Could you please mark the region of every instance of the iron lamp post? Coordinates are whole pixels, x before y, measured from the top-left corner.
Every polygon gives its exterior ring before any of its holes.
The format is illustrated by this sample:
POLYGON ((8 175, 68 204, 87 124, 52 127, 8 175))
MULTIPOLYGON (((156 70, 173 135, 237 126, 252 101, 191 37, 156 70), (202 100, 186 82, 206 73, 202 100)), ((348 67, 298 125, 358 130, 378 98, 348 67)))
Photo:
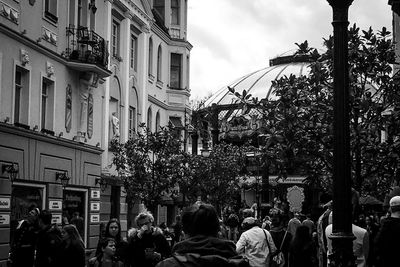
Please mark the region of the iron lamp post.
POLYGON ((351 186, 351 171, 350 166, 351 162, 350 153, 350 141, 349 116, 350 112, 349 103, 349 85, 348 62, 348 9, 354 0, 327 0, 333 9, 333 22, 332 22, 334 34, 333 63, 334 105, 334 120, 333 124, 334 132, 334 143, 333 182, 333 220, 332 233, 329 237, 332 241, 333 253, 330 257, 332 266, 355 267, 355 259, 353 254, 352 243, 355 238, 352 231, 351 186))

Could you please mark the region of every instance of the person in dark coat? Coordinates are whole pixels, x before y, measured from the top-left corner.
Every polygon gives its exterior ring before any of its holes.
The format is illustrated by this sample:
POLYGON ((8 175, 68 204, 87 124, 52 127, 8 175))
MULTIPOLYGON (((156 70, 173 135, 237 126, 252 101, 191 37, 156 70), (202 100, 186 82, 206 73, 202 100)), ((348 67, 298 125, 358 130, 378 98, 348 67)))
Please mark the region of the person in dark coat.
POLYGON ((378 267, 390 267, 399 265, 399 260, 398 255, 399 251, 398 247, 398 243, 400 239, 400 196, 396 196, 391 198, 389 205, 390 205, 391 215, 387 218, 382 221, 381 227, 376 237, 374 249, 375 248, 376 261, 378 267))
POLYGON ((289 252, 289 267, 318 267, 318 261, 316 255, 317 252, 315 244, 312 239, 307 226, 299 225, 296 230, 295 236, 292 241, 289 252))
POLYGON ((13 267, 32 267, 34 263, 35 246, 37 237, 38 227, 38 217, 40 213, 40 210, 34 206, 30 206, 28 215, 26 219, 20 221, 15 231, 14 237, 12 241, 11 246, 9 257, 9 264, 13 267))
POLYGON ((111 218, 108 222, 105 229, 105 234, 104 238, 100 238, 97 247, 96 252, 96 256, 99 256, 102 252, 102 242, 108 238, 113 238, 115 241, 115 253, 114 257, 118 259, 120 261, 124 263, 124 266, 129 266, 127 254, 128 242, 122 238, 121 233, 121 226, 119 220, 115 218, 111 218))
POLYGON ((62 235, 63 240, 62 241, 57 259, 58 265, 60 267, 85 267, 85 248, 84 243, 75 225, 71 224, 63 226, 62 235))
POLYGON ((39 230, 36 246, 36 251, 35 266, 46 267, 57 267, 58 263, 56 262, 57 256, 57 252, 60 248, 61 242, 62 242, 61 231, 57 226, 51 224, 52 216, 51 211, 43 210, 39 216, 39 222, 40 232, 39 230))
POLYGON ((173 252, 172 256, 158 263, 156 267, 198 267, 202 266, 211 267, 249 267, 248 262, 239 256, 236 252, 235 244, 229 240, 217 238, 220 226, 217 212, 213 206, 206 204, 195 204, 184 211, 182 218, 183 229, 190 237, 176 244, 173 248, 173 252))
POLYGON ((115 239, 111 238, 105 238, 101 240, 100 245, 101 253, 94 258, 90 259, 89 262, 88 266, 91 267, 123 267, 124 265, 121 261, 120 262, 116 256, 115 258, 116 248, 116 244, 115 239))
POLYGON ((128 249, 128 261, 132 267, 153 267, 160 261, 166 258, 171 255, 171 250, 168 242, 163 234, 161 229, 153 226, 154 218, 150 212, 146 211, 139 214, 135 219, 136 224, 138 228, 132 235, 129 240, 128 249))

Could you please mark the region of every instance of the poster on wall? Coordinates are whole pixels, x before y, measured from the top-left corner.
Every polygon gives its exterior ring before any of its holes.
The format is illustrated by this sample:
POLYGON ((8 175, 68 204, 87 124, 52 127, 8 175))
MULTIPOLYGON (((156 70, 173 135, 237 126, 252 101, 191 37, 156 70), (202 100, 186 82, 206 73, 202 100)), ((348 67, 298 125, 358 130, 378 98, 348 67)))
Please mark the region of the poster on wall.
POLYGON ((11 203, 11 199, 8 197, 0 197, 0 209, 9 209, 11 204, 10 201, 11 203))
POLYGON ((100 215, 98 214, 91 214, 90 219, 90 223, 96 223, 100 222, 100 215))
POLYGON ((92 208, 89 210, 94 211, 100 211, 100 202, 92 202, 90 206, 92 208))
POLYGON ((52 210, 62 210, 62 201, 54 200, 49 200, 49 209, 52 210))
POLYGON ((52 224, 61 224, 62 222, 62 214, 53 214, 52 217, 52 224))
POLYGON ((5 226, 10 224, 10 216, 11 215, 7 214, 0 213, 0 226, 5 226))
POLYGON ((87 117, 88 115, 87 122, 87 132, 88 138, 91 138, 93 134, 93 95, 91 94, 89 94, 88 99, 88 112, 87 117))

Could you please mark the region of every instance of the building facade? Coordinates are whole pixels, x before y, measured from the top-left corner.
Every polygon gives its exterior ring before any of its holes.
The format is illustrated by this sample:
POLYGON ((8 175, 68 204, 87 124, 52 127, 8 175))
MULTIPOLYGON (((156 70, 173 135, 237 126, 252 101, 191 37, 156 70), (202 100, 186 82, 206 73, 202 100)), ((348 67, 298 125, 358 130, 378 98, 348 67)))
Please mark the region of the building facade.
POLYGON ((139 124, 143 122, 154 131, 159 127, 172 123, 178 127, 182 126, 189 107, 189 58, 191 46, 186 40, 186 23, 187 1, 152 1, 148 0, 112 1, 78 0, 59 1, 55 0, 20 1, 16 0, 0 0, 0 226, 0 265, 5 264, 17 222, 25 216, 32 205, 53 211, 53 221, 62 224, 78 214, 84 225, 80 230, 87 249, 95 249, 100 231, 99 225, 112 217, 119 217, 125 230, 127 223, 127 205, 117 175, 111 166, 112 152, 109 148, 110 141, 116 138, 122 142, 134 137, 139 124))

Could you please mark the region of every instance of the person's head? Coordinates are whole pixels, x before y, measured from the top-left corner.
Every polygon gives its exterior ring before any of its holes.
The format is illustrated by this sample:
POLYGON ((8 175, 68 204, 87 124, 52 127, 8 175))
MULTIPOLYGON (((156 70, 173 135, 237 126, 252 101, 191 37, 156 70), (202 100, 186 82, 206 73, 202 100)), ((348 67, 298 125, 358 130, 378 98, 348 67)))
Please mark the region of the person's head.
POLYGON ((159 227, 164 230, 165 229, 167 229, 167 226, 165 222, 161 222, 163 223, 160 223, 159 227))
POLYGON ((79 212, 74 212, 73 215, 73 217, 79 217, 79 212))
POLYGON ((152 214, 148 211, 145 211, 138 214, 135 219, 135 222, 138 228, 139 229, 143 229, 147 233, 151 232, 151 228, 153 221, 154 223, 154 218, 152 214))
POLYGON ((101 249, 104 257, 110 258, 114 256, 115 255, 116 247, 116 243, 115 239, 111 238, 105 238, 101 243, 101 249))
POLYGON ((258 226, 256 219, 253 217, 249 217, 245 218, 242 222, 242 225, 241 225, 244 230, 248 230, 255 226, 258 226))
POLYGON ((69 224, 64 226, 62 232, 62 236, 63 240, 69 241, 79 241, 83 242, 81 237, 75 225, 71 224, 69 224))
POLYGON ((271 220, 271 223, 272 227, 280 227, 282 223, 282 220, 281 215, 277 214, 275 216, 274 214, 271 220))
POLYGON ((31 205, 28 210, 28 214, 26 219, 29 223, 33 224, 37 223, 38 219, 39 214, 40 216, 40 212, 39 208, 36 207, 36 205, 31 205))
POLYGON ((252 217, 254 217, 254 210, 250 208, 246 209, 244 209, 242 213, 243 213, 243 218, 252 217))
POLYGON ((400 215, 400 196, 395 196, 391 198, 389 204, 392 217, 394 215, 392 214, 400 215))
POLYGON ((121 237, 121 227, 120 223, 117 218, 113 218, 109 220, 106 226, 106 230, 105 235, 107 237, 113 238, 117 241, 120 241, 121 237))
POLYGON ((184 232, 189 234, 189 236, 202 235, 208 236, 212 236, 216 237, 220 229, 220 225, 218 216, 217 212, 213 206, 209 204, 202 204, 198 205, 194 205, 189 207, 184 210, 182 217, 182 221, 184 232))
POLYGON ((43 210, 39 215, 39 226, 43 228, 49 225, 51 225, 52 215, 52 213, 51 212, 47 210, 43 210))

